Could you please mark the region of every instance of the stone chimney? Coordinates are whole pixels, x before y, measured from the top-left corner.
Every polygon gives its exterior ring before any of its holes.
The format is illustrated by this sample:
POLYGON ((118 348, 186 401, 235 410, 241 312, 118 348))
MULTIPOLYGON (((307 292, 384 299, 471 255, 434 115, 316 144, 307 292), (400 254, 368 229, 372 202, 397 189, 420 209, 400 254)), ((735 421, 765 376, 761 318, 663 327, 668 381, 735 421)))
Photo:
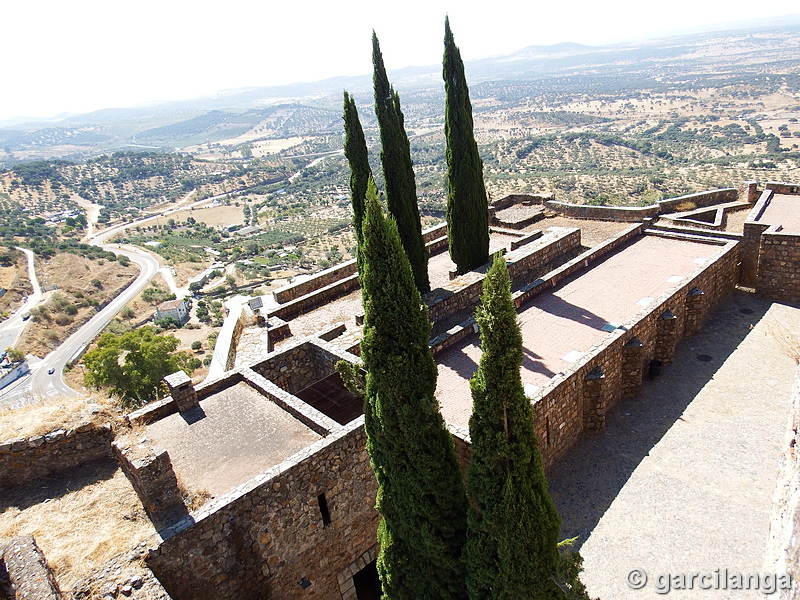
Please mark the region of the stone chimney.
POLYGON ((184 414, 199 406, 196 392, 191 379, 184 371, 179 371, 163 378, 169 387, 171 396, 181 414, 184 414))

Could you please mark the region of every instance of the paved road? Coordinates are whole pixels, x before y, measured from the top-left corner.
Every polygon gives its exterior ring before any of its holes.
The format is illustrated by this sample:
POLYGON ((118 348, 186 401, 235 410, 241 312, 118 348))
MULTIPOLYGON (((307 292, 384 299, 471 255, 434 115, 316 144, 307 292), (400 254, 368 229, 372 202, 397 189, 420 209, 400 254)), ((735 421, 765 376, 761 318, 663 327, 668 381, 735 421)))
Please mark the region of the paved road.
POLYGON ((28 249, 18 248, 27 255, 29 277, 34 291, 14 313, 0 325, 0 349, 15 346, 25 327, 28 321, 22 318, 43 298, 43 293, 38 281, 35 271, 34 258, 34 253, 28 249))
POLYGON ((131 246, 124 249, 114 246, 105 248, 119 254, 126 256, 140 267, 141 272, 134 282, 56 349, 52 352, 39 364, 32 377, 32 393, 36 396, 51 396, 55 394, 66 396, 79 395, 71 388, 63 381, 62 372, 67 363, 79 356, 88 345, 123 307, 137 294, 142 290, 158 271, 159 263, 152 255, 132 250, 131 246), (47 374, 50 368, 55 369, 52 375, 47 374))

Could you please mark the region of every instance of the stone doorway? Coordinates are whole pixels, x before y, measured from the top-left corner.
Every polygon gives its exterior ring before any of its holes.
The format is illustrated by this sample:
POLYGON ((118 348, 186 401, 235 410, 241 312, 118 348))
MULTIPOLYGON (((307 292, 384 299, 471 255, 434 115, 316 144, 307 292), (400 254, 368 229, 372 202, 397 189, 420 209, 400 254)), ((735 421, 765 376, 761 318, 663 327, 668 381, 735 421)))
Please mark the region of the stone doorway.
POLYGON ((380 600, 381 594, 381 586, 376 567, 376 561, 374 560, 353 576, 353 581, 357 600, 380 600))

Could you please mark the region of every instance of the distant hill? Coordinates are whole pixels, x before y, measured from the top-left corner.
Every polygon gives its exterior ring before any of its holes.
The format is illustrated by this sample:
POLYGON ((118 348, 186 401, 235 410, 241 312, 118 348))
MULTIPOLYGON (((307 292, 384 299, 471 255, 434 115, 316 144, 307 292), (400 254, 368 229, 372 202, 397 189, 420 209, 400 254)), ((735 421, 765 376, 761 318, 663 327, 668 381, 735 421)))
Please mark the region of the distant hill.
MULTIPOLYGON (((493 99, 507 105, 548 94, 618 94, 637 89, 672 89, 681 85, 675 77, 681 73, 703 74, 711 86, 723 80, 729 83, 736 77, 752 78, 757 73, 779 73, 793 80, 800 71, 800 57, 794 42, 800 35, 800 14, 726 30, 596 47, 573 42, 526 47, 511 54, 467 62, 466 68, 474 99, 493 99)), ((101 110, 56 121, 21 123, 0 130, 0 166, 12 164, 22 159, 64 157, 74 160, 131 146, 171 149, 234 138, 257 127, 264 139, 294 136, 312 136, 341 131, 342 90, 351 91, 363 108, 361 117, 368 128, 373 126, 371 76, 367 74, 280 86, 234 89, 187 101, 163 103, 145 107, 101 110), (280 112, 280 120, 270 117, 280 112)), ((401 94, 408 128, 424 127, 441 120, 443 98, 440 65, 406 67, 389 73, 394 86, 401 94)))

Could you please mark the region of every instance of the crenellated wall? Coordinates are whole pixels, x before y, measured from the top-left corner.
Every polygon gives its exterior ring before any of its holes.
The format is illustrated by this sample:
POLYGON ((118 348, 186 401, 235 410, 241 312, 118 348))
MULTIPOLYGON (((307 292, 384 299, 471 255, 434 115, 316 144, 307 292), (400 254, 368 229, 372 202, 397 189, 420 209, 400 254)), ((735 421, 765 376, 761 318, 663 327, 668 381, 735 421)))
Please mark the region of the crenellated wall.
POLYGON ((696 334, 711 310, 735 288, 738 260, 738 242, 733 241, 726 244, 721 255, 678 289, 659 298, 586 354, 570 369, 554 377, 550 385, 541 390, 533 402, 536 424, 545 466, 552 466, 578 439, 586 431, 604 430, 606 410, 621 398, 638 394, 648 363, 654 358, 665 364, 672 362, 676 345, 681 338, 696 334))

